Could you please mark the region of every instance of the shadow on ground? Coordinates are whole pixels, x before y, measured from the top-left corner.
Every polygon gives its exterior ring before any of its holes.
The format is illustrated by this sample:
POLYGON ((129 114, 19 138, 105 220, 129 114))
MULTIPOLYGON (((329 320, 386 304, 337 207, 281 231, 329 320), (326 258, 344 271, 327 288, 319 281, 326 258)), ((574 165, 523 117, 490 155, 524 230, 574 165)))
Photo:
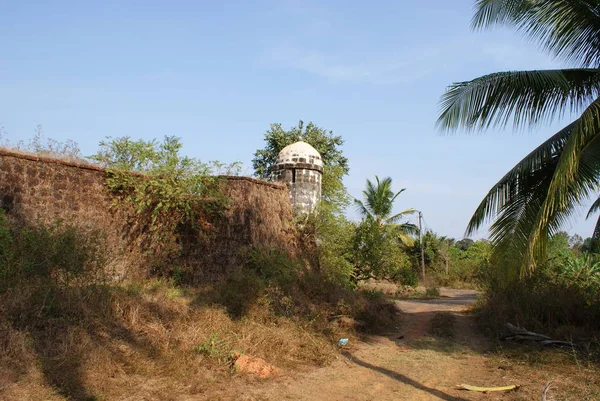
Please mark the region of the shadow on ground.
POLYGON ((360 366, 382 374, 390 378, 398 381, 402 383, 413 387, 419 390, 426 392, 443 400, 450 401, 468 401, 467 399, 456 397, 436 389, 430 388, 408 377, 394 371, 382 367, 376 366, 361 360, 351 354, 344 352, 343 356, 352 362, 360 366))

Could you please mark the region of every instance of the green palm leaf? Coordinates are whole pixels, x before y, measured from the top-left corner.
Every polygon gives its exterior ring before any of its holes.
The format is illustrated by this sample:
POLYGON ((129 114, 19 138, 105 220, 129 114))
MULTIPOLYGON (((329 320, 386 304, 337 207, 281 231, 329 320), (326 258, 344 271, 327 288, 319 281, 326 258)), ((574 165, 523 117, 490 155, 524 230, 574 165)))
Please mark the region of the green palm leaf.
POLYGON ((539 42, 543 48, 555 56, 580 66, 600 66, 600 5, 597 0, 477 0, 476 5, 476 11, 471 24, 475 28, 486 28, 496 24, 507 25, 512 25, 535 41, 539 42))
MULTIPOLYGON (((506 126, 511 120, 516 128, 550 121, 567 113, 580 113, 577 119, 534 150, 505 175, 488 193, 476 210, 467 228, 467 234, 471 234, 486 220, 495 219, 490 229, 491 239, 498 249, 507 249, 523 259, 523 268, 533 269, 537 261, 545 257, 547 239, 574 215, 577 205, 599 189, 600 175, 600 46, 600 0, 477 0, 473 28, 484 28, 497 24, 512 25, 540 44, 552 54, 586 68, 540 71, 505 72, 487 75, 471 81, 452 84, 441 98, 441 112, 437 125, 446 130, 459 128, 484 129, 493 126, 506 126)), ((600 209, 600 199, 592 207, 588 215, 600 209)), ((600 235, 600 219, 595 234, 600 235)))
POLYGON ((527 201, 523 198, 527 196, 529 191, 540 173, 545 174, 553 173, 557 163, 557 159, 572 129, 572 123, 539 146, 516 165, 497 183, 491 188, 474 213, 467 227, 466 236, 474 234, 484 222, 493 218, 510 205, 527 201))
POLYGON ((413 208, 409 208, 390 217, 386 218, 386 223, 390 224, 394 224, 401 220, 403 218, 413 214, 417 212, 417 210, 413 208))
POLYGON ((566 217, 571 215, 573 207, 582 200, 590 196, 591 192, 597 190, 597 182, 600 166, 597 159, 600 155, 598 145, 598 139, 600 132, 600 99, 597 99, 584 111, 579 119, 575 121, 570 134, 561 153, 546 197, 538 215, 536 227, 532 233, 530 239, 528 254, 532 268, 535 264, 535 260, 545 253, 544 243, 548 235, 548 228, 556 222, 565 223, 566 217))
POLYGON ((530 125, 560 117, 568 110, 575 112, 580 110, 600 95, 600 69, 565 69, 558 70, 502 72, 488 75, 470 81, 451 84, 441 99, 441 112, 437 123, 440 128, 447 130, 459 128, 474 129, 488 128, 493 125, 505 126, 512 119, 515 126, 530 125))
POLYGON ((410 236, 414 234, 413 225, 408 223, 398 224, 402 219, 416 212, 416 210, 411 208, 392 215, 393 205, 398 196, 406 190, 402 189, 397 192, 392 191, 392 180, 389 176, 381 179, 376 175, 374 183, 368 179, 366 181, 366 188, 363 192, 363 201, 355 199, 354 202, 358 212, 366 219, 374 221, 378 226, 382 227, 388 225, 392 226, 399 231, 399 238, 407 245, 406 238, 402 239, 402 235, 410 236))
POLYGON ((473 234, 486 220, 496 217, 495 221, 490 228, 490 238, 500 252, 510 251, 523 259, 523 269, 535 267, 535 260, 544 257, 547 237, 556 232, 574 212, 578 203, 598 188, 600 167, 600 140, 596 139, 585 149, 579 160, 577 171, 577 177, 565 191, 566 202, 564 208, 554 210, 542 231, 539 230, 540 214, 547 199, 550 188, 555 178, 561 157, 577 123, 574 122, 556 134, 537 148, 522 160, 501 179, 488 193, 475 212, 467 228, 467 235, 473 234), (539 233, 535 248, 531 248, 532 238, 539 233))

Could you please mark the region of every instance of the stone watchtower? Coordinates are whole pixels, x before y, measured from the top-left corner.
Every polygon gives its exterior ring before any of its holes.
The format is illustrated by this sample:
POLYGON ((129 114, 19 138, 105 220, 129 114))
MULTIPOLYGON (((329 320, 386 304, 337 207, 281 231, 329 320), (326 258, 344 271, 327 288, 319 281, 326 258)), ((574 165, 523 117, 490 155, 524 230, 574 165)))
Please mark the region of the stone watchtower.
POLYGON ((320 200, 321 194, 323 163, 321 156, 311 145, 302 141, 287 146, 279 153, 275 167, 273 170, 273 179, 277 181, 286 183, 289 190, 290 201, 295 211, 306 214, 312 212, 315 208, 320 200))

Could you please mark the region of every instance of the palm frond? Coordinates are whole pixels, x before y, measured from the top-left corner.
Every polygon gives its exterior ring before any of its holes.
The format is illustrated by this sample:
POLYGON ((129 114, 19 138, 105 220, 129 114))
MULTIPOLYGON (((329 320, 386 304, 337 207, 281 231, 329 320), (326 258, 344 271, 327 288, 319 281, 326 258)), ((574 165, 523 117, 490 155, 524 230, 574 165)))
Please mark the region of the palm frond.
POLYGON ((518 201, 525 202, 524 198, 531 187, 541 177, 533 175, 542 171, 542 174, 551 174, 556 166, 558 156, 562 150, 566 141, 572 130, 574 122, 554 135, 539 146, 518 163, 500 180, 493 186, 477 208, 468 224, 465 236, 469 237, 479 229, 483 223, 494 218, 509 205, 514 205, 518 201))
POLYGON ((600 197, 598 197, 593 203, 590 208, 586 216, 586 219, 590 217, 593 214, 597 212, 600 208, 600 197))
POLYGON ((598 187, 600 168, 600 137, 596 139, 586 147, 580 157, 576 172, 577 179, 572 181, 565 189, 563 204, 552 211, 540 225, 544 210, 550 195, 550 190, 558 172, 558 168, 566 147, 572 136, 577 125, 577 121, 567 126, 537 148, 522 160, 497 183, 488 193, 475 212, 467 228, 467 235, 473 234, 485 220, 496 218, 490 229, 490 238, 498 250, 509 250, 523 260, 523 269, 535 268, 536 261, 544 258, 547 238, 558 230, 572 215, 577 204, 598 187))
POLYGON ((402 234, 399 234, 398 238, 403 245, 407 247, 410 247, 414 246, 415 240, 409 235, 405 233, 400 233, 402 234))
POLYGON ((597 240, 600 239, 600 215, 596 223, 592 237, 593 240, 597 240))
POLYGON ((600 99, 596 99, 582 114, 574 123, 572 130, 562 150, 553 176, 548 189, 548 193, 540 210, 537 220, 537 226, 531 235, 529 243, 529 255, 533 267, 539 255, 545 251, 543 243, 547 240, 548 228, 557 222, 564 221, 566 215, 570 215, 575 205, 595 191, 598 185, 598 177, 600 170, 600 99))
MULTIPOLYGON (((406 188, 404 188, 402 189, 393 195, 393 196, 390 201, 393 203, 398 196, 406 190, 406 188)), ((390 185, 391 187, 391 182, 390 185)))
POLYGON ((413 214, 417 212, 417 210, 413 208, 409 208, 394 215, 386 219, 386 223, 392 224, 396 223, 402 218, 413 214))
POLYGON ((559 70, 525 71, 503 72, 491 74, 470 81, 454 83, 446 91, 440 100, 441 112, 437 122, 438 127, 447 130, 460 128, 473 129, 484 129, 493 126, 505 126, 512 120, 515 127, 535 124, 542 121, 547 122, 563 115, 566 110, 577 113, 600 95, 600 69, 566 69, 559 70))
POLYGON ((356 207, 358 212, 364 217, 367 218, 371 218, 373 217, 370 211, 366 205, 361 201, 357 199, 354 199, 354 203, 356 207))
MULTIPOLYGON (((594 202, 588 211, 588 215, 584 218, 589 219, 591 215, 595 213, 599 210, 600 210, 600 197, 594 201, 594 202)), ((596 240, 600 238, 600 217, 599 215, 597 221, 596 219, 596 224, 594 227, 594 232, 592 235, 592 239, 596 240)))
POLYGON ((531 39, 538 42, 548 51, 555 56, 569 62, 574 62, 581 66, 598 66, 600 62, 600 3, 596 0, 478 0, 475 7, 476 11, 472 21, 472 27, 476 29, 488 28, 493 25, 512 25, 522 32, 531 39))
POLYGON ((404 233, 410 236, 418 236, 420 231, 419 232, 419 228, 415 225, 411 223, 405 223, 400 225, 399 226, 399 230, 404 233))

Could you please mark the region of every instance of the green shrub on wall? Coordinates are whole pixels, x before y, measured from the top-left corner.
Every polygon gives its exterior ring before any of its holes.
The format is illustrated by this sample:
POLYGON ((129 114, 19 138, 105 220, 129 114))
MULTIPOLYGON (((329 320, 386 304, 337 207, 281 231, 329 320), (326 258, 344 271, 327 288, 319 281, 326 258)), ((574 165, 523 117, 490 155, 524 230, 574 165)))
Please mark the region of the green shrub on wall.
MULTIPOLYGON (((119 211, 132 212, 135 217, 131 220, 131 230, 140 234, 144 233, 147 239, 146 247, 158 251, 173 244, 174 234, 183 226, 206 229, 210 227, 209 215, 221 213, 226 207, 228 200, 221 191, 219 179, 210 175, 212 171, 211 166, 196 159, 179 155, 182 145, 178 137, 166 136, 162 142, 131 139, 127 137, 113 139, 108 138, 100 143, 100 150, 90 158, 108 168, 107 186, 115 196, 115 206, 119 211)), ((237 168, 237 163, 226 167, 229 172, 237 168)), ((217 166, 223 168, 222 163, 217 166)))

